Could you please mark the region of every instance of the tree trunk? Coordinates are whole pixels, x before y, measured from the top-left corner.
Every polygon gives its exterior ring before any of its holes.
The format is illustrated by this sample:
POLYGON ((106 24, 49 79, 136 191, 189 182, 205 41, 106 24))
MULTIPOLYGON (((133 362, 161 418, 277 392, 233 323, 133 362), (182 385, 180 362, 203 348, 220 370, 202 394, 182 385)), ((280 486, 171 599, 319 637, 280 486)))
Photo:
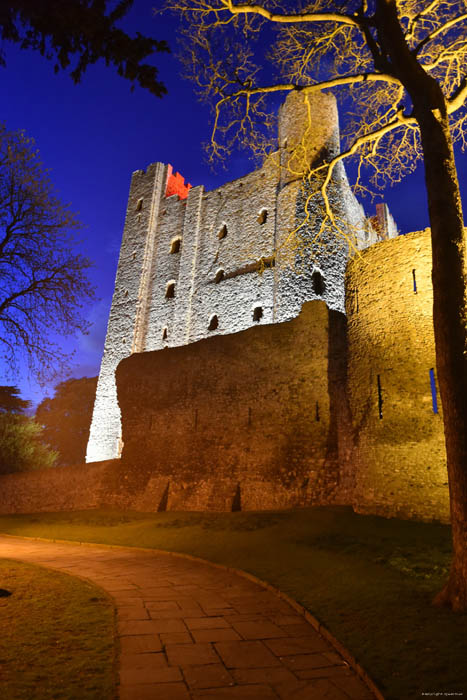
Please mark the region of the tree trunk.
POLYGON ((406 45, 398 19, 395 0, 378 0, 378 33, 394 74, 400 79, 412 98, 415 116, 420 128, 423 150, 432 244, 433 315, 437 373, 443 412, 450 499, 453 546, 453 557, 449 579, 445 587, 435 598, 435 603, 447 605, 458 611, 467 610, 467 338, 466 287, 466 253, 461 201, 445 99, 439 84, 426 73, 406 45))
POLYGON ((467 610, 467 343, 465 241, 459 190, 447 115, 443 115, 435 110, 426 110, 424 114, 419 113, 418 118, 421 130, 431 230, 432 248, 433 315, 438 380, 443 408, 444 425, 450 498, 453 545, 453 558, 449 580, 443 590, 435 599, 436 603, 449 605, 456 610, 467 610))

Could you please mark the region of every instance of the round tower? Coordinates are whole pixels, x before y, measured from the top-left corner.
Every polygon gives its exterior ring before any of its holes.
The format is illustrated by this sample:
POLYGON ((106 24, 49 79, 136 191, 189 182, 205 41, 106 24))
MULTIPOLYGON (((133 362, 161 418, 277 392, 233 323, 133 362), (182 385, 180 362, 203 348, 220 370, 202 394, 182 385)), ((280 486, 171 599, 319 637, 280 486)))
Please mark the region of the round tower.
POLYGON ((330 93, 317 92, 311 93, 294 90, 288 94, 286 100, 279 110, 279 141, 281 172, 281 186, 300 179, 309 171, 310 167, 331 158, 339 152, 339 134, 338 113, 335 97, 330 93))
POLYGON ((275 292, 274 319, 280 321, 297 316, 303 303, 310 300, 324 300, 329 309, 344 311, 344 276, 348 253, 348 239, 361 225, 362 212, 349 187, 343 166, 339 163, 326 190, 334 217, 329 219, 320 189, 325 173, 323 169, 310 175, 319 165, 331 161, 340 151, 338 115, 335 97, 329 93, 308 93, 303 90, 290 92, 279 112, 280 173, 276 215, 276 245, 275 292))

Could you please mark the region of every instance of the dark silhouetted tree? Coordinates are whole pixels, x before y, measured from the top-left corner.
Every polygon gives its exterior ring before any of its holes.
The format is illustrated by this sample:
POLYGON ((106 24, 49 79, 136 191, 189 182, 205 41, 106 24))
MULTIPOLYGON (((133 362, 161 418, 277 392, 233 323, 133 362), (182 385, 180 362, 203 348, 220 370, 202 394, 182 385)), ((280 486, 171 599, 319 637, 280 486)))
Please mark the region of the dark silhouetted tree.
POLYGON ((29 407, 30 402, 20 398, 18 387, 10 386, 0 386, 0 475, 22 471, 52 467, 56 465, 57 455, 45 442, 41 426, 31 418, 22 413, 29 407))
POLYGON ((85 462, 86 451, 97 383, 97 377, 85 378, 71 379, 61 382, 56 386, 53 398, 45 398, 39 405, 36 412, 36 420, 43 428, 43 438, 58 454, 58 466, 71 465, 85 462))
POLYGON ((23 413, 31 406, 31 402, 27 400, 21 399, 19 395, 20 391, 17 386, 0 386, 0 413, 23 413))
MULTIPOLYGON (((79 82, 86 68, 100 59, 116 67, 118 74, 148 90, 156 96, 161 97, 167 92, 165 85, 157 79, 157 68, 144 62, 153 52, 168 52, 169 48, 165 41, 161 41, 138 34, 133 38, 117 27, 116 23, 126 15, 133 5, 133 0, 120 0, 116 3, 105 0, 3 0, 0 4, 0 38, 7 42, 15 43, 24 49, 37 50, 44 56, 55 61, 55 70, 69 69, 73 81, 79 82)), ((6 65, 6 42, 0 49, 0 65, 6 65)))
POLYGON ((13 372, 17 367, 18 354, 22 352, 26 356, 31 372, 40 379, 53 376, 55 371, 62 371, 69 358, 53 338, 53 334, 70 335, 87 330, 88 324, 83 313, 83 305, 94 298, 94 292, 85 273, 92 263, 76 250, 77 242, 74 234, 80 226, 74 214, 55 197, 50 181, 33 147, 33 141, 22 132, 9 132, 0 123, 0 354, 13 372))

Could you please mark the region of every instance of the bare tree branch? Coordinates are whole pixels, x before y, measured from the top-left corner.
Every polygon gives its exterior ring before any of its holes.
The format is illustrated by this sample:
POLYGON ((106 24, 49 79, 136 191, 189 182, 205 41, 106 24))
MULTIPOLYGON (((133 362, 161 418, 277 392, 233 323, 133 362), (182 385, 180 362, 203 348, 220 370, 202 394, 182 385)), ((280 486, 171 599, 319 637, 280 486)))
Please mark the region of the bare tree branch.
POLYGON ((49 378, 65 368, 70 358, 52 337, 57 334, 69 335, 86 331, 88 324, 82 313, 82 305, 94 298, 94 291, 85 274, 91 262, 74 250, 77 244, 74 234, 80 226, 74 215, 55 196, 50 182, 33 148, 33 142, 21 132, 9 132, 0 124, 0 342, 3 347, 1 354, 11 372, 15 370, 20 352, 25 355, 31 372, 39 379, 49 378))

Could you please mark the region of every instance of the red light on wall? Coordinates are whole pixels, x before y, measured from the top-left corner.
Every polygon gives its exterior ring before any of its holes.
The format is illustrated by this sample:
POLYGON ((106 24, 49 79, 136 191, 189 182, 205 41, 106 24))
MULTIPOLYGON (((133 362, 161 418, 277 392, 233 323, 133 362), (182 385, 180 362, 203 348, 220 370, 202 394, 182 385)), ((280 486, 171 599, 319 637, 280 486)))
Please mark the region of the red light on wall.
POLYGON ((169 163, 168 169, 166 189, 165 196, 168 197, 177 194, 180 199, 186 199, 188 195, 189 190, 191 189, 192 185, 188 183, 186 185, 184 178, 179 172, 173 173, 173 168, 169 163))

